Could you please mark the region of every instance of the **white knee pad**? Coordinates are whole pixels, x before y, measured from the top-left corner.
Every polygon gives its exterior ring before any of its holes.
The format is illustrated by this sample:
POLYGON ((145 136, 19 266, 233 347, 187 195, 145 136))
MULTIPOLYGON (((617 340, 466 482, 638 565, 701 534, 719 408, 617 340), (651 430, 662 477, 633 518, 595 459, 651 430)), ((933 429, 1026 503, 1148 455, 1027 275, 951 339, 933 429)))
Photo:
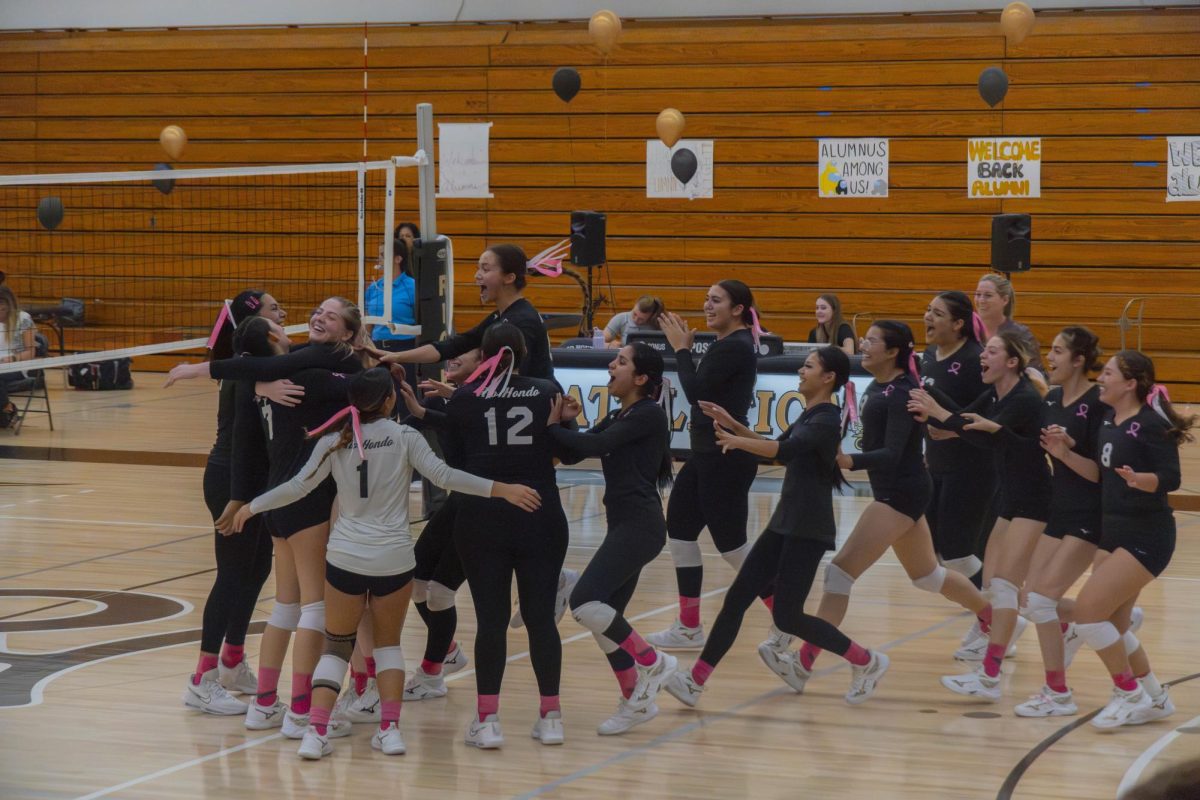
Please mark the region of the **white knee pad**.
POLYGON ((412 581, 413 589, 411 598, 413 602, 418 604, 427 602, 428 598, 428 591, 429 581, 415 579, 412 581))
POLYGON ((593 632, 593 637, 604 654, 610 654, 615 652, 620 649, 618 644, 600 633, 593 632))
POLYGON ((587 602, 572 610, 572 614, 576 621, 595 634, 601 634, 611 626, 616 616, 616 610, 611 606, 602 602, 593 600, 587 602))
POLYGON ((750 550, 752 545, 748 542, 737 548, 727 552, 721 553, 722 558, 733 567, 735 571, 740 570, 741 566, 750 550))
POLYGON ((276 600, 267 624, 282 630, 295 631, 301 616, 301 608, 299 603, 282 603, 276 600))
POLYGON ((700 547, 697 541, 687 541, 668 539, 668 545, 675 568, 702 567, 702 559, 700 547))
POLYGON ((1127 655, 1131 655, 1141 647, 1140 642, 1136 636, 1132 631, 1127 631, 1122 637, 1125 651, 1127 655))
POLYGON ((306 604, 301 607, 297 628, 317 631, 323 633, 325 629, 325 605, 323 601, 306 604))
POLYGON ((835 564, 831 562, 827 567, 825 572, 823 589, 826 593, 842 595, 848 596, 851 592, 855 579, 835 564))
POLYGON ((398 645, 386 647, 376 647, 374 653, 377 674, 389 670, 398 670, 403 671, 405 668, 405 662, 402 647, 398 645))
POLYGON ((946 566, 938 565, 933 572, 920 578, 912 580, 912 585, 917 588, 933 593, 940 593, 945 581, 948 571, 946 566))
POLYGON ((342 683, 345 677, 348 666, 347 661, 331 653, 326 653, 321 656, 312 675, 312 688, 323 687, 331 689, 340 694, 342 683))
POLYGON ((1097 652, 1109 647, 1121 640, 1121 635, 1115 626, 1109 621, 1092 623, 1076 623, 1076 631, 1086 644, 1097 652))
POLYGON ((1021 610, 1024 617, 1036 625, 1051 623, 1058 620, 1057 600, 1038 593, 1030 592, 1027 596, 1027 606, 1021 610))
POLYGON ((1019 607, 1019 591, 1018 587, 1006 579, 994 577, 991 582, 992 608, 1016 611, 1019 607))
POLYGON ((976 574, 982 567, 982 563, 980 559, 973 555, 965 557, 945 560, 941 563, 948 569, 957 572, 969 578, 976 574))
POLYGON ((440 611, 444 611, 454 607, 456 602, 456 592, 453 590, 435 581, 430 581, 428 585, 428 609, 435 612, 440 611))

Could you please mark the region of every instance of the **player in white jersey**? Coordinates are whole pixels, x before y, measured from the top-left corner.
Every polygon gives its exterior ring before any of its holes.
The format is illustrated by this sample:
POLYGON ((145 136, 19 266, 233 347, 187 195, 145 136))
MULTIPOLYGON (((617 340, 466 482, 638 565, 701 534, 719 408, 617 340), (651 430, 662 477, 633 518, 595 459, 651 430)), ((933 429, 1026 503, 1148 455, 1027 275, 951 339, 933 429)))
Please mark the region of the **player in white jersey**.
POLYGON ((440 487, 467 494, 502 498, 527 511, 541 506, 537 492, 525 486, 496 482, 453 469, 435 456, 420 433, 389 418, 397 398, 389 371, 376 367, 354 376, 349 388, 350 405, 310 435, 315 435, 340 420, 342 428, 321 438, 308 461, 292 479, 253 500, 239 511, 234 523, 237 530, 253 515, 289 504, 306 495, 332 473, 337 487, 339 514, 333 526, 326 553, 326 644, 313 677, 313 701, 309 725, 298 752, 305 759, 318 759, 333 752, 329 739, 330 717, 354 647, 355 633, 369 595, 372 612, 378 684, 381 698, 381 723, 371 745, 387 754, 400 754, 406 751, 398 726, 404 679, 404 661, 399 637, 413 588, 411 582, 415 561, 409 523, 408 490, 414 468, 440 487))

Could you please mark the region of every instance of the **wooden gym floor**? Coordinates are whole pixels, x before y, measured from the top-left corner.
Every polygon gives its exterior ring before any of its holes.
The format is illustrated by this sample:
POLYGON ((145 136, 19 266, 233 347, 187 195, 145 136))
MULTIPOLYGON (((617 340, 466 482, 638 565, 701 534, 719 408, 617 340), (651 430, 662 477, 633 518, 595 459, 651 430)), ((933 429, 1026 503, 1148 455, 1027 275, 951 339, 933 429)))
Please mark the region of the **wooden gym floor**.
MULTIPOLYGON (((385 757, 369 747, 370 726, 358 726, 352 738, 335 740, 335 755, 317 763, 302 762, 278 733, 246 732, 239 718, 208 717, 182 708, 179 695, 195 661, 202 606, 213 577, 210 522, 201 498, 201 465, 212 439, 215 385, 196 381, 164 392, 159 375, 140 375, 134 392, 90 393, 52 391, 58 431, 50 433, 42 417, 31 417, 20 437, 0 433, 0 624, 0 798, 396 797, 642 797, 1115 798, 1119 785, 1200 753, 1200 625, 1200 513, 1178 512, 1179 544, 1172 566, 1141 598, 1148 619, 1141 633, 1160 679, 1172 681, 1176 715, 1159 723, 1102 735, 1082 720, 1106 701, 1110 685, 1095 655, 1083 651, 1070 675, 1083 713, 1075 718, 1018 720, 1010 709, 1043 683, 1035 636, 1027 632, 1016 658, 1005 664, 1005 701, 991 706, 956 697, 940 687, 937 677, 964 669, 950 658, 970 620, 938 597, 913 589, 890 555, 858 581, 845 630, 858 641, 888 650, 893 665, 874 700, 855 708, 841 701, 849 676, 839 659, 825 655, 804 696, 793 695, 762 667, 754 650, 770 622, 763 607, 751 608, 740 638, 711 681, 697 711, 662 695, 659 718, 621 737, 598 737, 594 728, 616 707, 616 686, 593 640, 568 615, 563 621, 565 747, 544 748, 527 737, 538 706, 523 631, 512 631, 501 712, 507 743, 498 753, 472 750, 460 740, 475 703, 471 670, 453 676, 448 698, 405 705, 401 722, 409 750, 403 757, 385 757)), ((572 528, 567 566, 581 569, 605 532, 598 471, 562 470, 562 493, 572 528)), ((643 634, 668 626, 675 612, 675 583, 666 551, 645 571, 628 613, 643 634)), ((711 624, 732 574, 705 538, 705 621, 711 624)), ((752 497, 751 535, 760 530, 775 502, 780 470, 764 468, 752 497)), ((869 498, 848 496, 838 501, 841 536, 846 535, 869 498)), ((412 613, 403 638, 410 665, 423 650, 424 628, 412 613)), ((460 637, 470 651, 475 625, 468 593, 459 594, 460 637)), ((1200 447, 1185 452, 1185 492, 1200 490, 1200 447)), ((267 583, 254 618, 260 622, 270 613, 273 584, 267 583)), ((258 635, 250 636, 246 654, 256 664, 258 635)))

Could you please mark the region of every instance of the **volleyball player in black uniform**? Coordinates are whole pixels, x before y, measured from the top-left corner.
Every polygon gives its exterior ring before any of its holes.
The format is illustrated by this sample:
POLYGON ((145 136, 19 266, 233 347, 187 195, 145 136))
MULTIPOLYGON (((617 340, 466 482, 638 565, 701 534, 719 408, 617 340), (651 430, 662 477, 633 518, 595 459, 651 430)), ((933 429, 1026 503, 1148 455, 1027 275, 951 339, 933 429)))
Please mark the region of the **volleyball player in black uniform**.
MULTIPOLYGON (((765 530, 757 539, 730 588, 700 658, 690 670, 677 672, 666 681, 665 689, 686 705, 695 706, 712 671, 734 642, 745 612, 759 592, 774 586, 773 624, 781 631, 842 655, 852 664, 852 684, 845 697, 848 703, 859 704, 869 699, 888 666, 888 657, 855 644, 828 621, 804 613, 804 604, 825 551, 835 548, 836 525, 832 502, 832 489, 846 482, 835 462, 841 438, 841 413, 831 399, 849 381, 850 359, 839 346, 827 346, 809 354, 800 370, 799 391, 806 403, 802 415, 776 440, 766 440, 732 418, 724 410, 706 403, 703 409, 717 424, 717 442, 724 450, 737 449, 787 464, 780 500, 765 530)), ((765 663, 797 692, 803 692, 804 680, 794 669, 794 658, 782 658, 766 642, 758 650, 765 663)))
POLYGON ((633 628, 623 615, 643 568, 660 554, 667 536, 659 488, 669 482, 671 474, 670 431, 668 416, 658 402, 663 385, 663 356, 644 343, 623 346, 608 367, 610 396, 616 397, 622 407, 585 432, 569 430, 558 423, 578 416, 579 404, 560 399, 550 418, 550 434, 565 452, 567 464, 588 457, 601 457, 605 482, 606 536, 577 582, 569 601, 574 618, 590 631, 606 655, 622 692, 616 713, 599 725, 600 735, 617 735, 651 719, 659 713, 654 701, 662 683, 675 671, 675 657, 656 651, 633 628))
MULTIPOLYGON (((1102 534, 1099 547, 1111 554, 1094 568, 1077 598, 1075 607, 1076 627, 1082 639, 1098 653, 1114 680, 1113 698, 1091 723, 1101 729, 1142 724, 1169 716, 1175 710, 1166 691, 1150 673, 1137 679, 1122 632, 1128 628, 1131 611, 1141 590, 1168 566, 1175 547, 1176 525, 1167 495, 1179 487, 1181 478, 1178 447, 1193 439, 1190 431, 1198 418, 1182 416, 1171 404, 1164 387, 1155 383, 1153 361, 1136 350, 1123 350, 1107 361, 1098 379, 1101 401, 1111 409, 1099 431, 1097 451, 1102 492, 1102 534)), ((1069 466, 1089 469, 1083 459, 1068 458, 1069 466)))
MULTIPOLYGON (((235 536, 213 532, 217 571, 204 608, 199 660, 195 673, 190 678, 183 697, 184 704, 210 714, 245 714, 247 705, 230 693, 255 694, 257 682, 244 657, 244 640, 261 589, 271 571, 271 539, 256 522, 235 536)), ((251 463, 238 463, 237 468, 258 481, 246 489, 244 497, 232 492, 232 443, 238 412, 238 381, 223 381, 219 390, 217 436, 206 462, 203 480, 205 500, 215 524, 223 515, 236 511, 236 504, 247 502, 262 486, 267 467, 265 450, 257 449, 251 463)), ((246 319, 259 315, 281 326, 287 314, 270 294, 248 289, 234 298, 216 323, 219 327, 209 357, 215 360, 233 357, 233 328, 246 319)), ((241 415, 258 414, 254 408, 242 406, 241 415)))
POLYGON ((530 657, 541 695, 540 714, 532 735, 544 744, 562 744, 563 732, 559 695, 562 650, 555 619, 556 596, 568 542, 568 526, 556 486, 553 462, 555 447, 546 425, 559 388, 552 381, 520 375, 512 367, 524 361, 524 337, 517 327, 501 323, 488 328, 481 345, 486 364, 495 369, 456 391, 446 407, 451 433, 447 461, 477 476, 533 487, 542 497, 542 508, 531 514, 485 498, 461 497, 454 530, 455 543, 470 586, 478 627, 474 649, 479 711, 468 727, 466 743, 482 748, 496 748, 504 744, 498 716, 499 696, 506 660, 506 636, 514 573, 524 622, 528 632, 530 657))
POLYGON ((1000 699, 999 671, 1017 625, 1020 590, 1029 571, 1032 555, 1048 520, 1050 508, 1050 472, 1040 443, 1043 396, 1026 375, 1027 361, 1019 338, 1007 331, 988 340, 981 358, 983 380, 991 388, 966 408, 956 412, 941 405, 933 393, 921 389, 912 393, 908 408, 932 425, 955 431, 967 443, 993 451, 1000 484, 999 519, 989 538, 984 579, 993 601, 988 644, 981 668, 969 674, 943 676, 942 685, 954 692, 994 702, 1000 699))
POLYGON ((704 400, 720 406, 739 422, 745 425, 757 378, 757 346, 752 329, 759 329, 752 293, 743 282, 727 279, 712 286, 707 293, 704 305, 706 324, 718 335, 697 366, 691 351, 694 333, 679 316, 667 312, 660 317, 660 326, 676 356, 678 378, 690 403, 690 456, 676 478, 667 506, 668 541, 677 577, 680 613, 672 628, 648 635, 647 641, 655 647, 669 649, 702 649, 705 637, 699 614, 703 575, 702 557, 697 537, 706 525, 721 556, 735 569, 739 569, 749 549, 747 542, 748 494, 757 474, 758 458, 742 450, 724 454, 716 444, 712 421, 698 405, 704 400))
MULTIPOLYGON (((891 547, 915 587, 942 595, 977 614, 985 626, 990 622, 990 606, 968 579, 938 563, 924 514, 931 495, 931 483, 923 462, 921 429, 907 409, 909 396, 919 385, 912 333, 905 323, 883 319, 873 324, 860 344, 863 366, 874 378, 864 395, 861 410, 861 452, 853 455, 837 454, 839 468, 867 471, 875 500, 863 511, 850 536, 826 568, 822 598, 817 616, 839 626, 847 612, 852 584, 891 547)), ((798 676, 807 681, 820 648, 810 642, 801 647, 795 669, 798 676)))

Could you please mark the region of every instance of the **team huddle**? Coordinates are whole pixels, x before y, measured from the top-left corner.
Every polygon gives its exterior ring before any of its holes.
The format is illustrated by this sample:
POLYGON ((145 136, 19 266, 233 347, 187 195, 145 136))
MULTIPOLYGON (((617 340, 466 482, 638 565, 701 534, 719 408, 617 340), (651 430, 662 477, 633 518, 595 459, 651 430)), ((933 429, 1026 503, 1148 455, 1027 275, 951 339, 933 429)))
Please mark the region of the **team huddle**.
POLYGON ((474 649, 477 709, 466 727, 465 743, 486 749, 503 746, 499 709, 509 625, 526 627, 541 708, 531 736, 545 746, 564 742, 559 620, 567 609, 594 637, 617 679, 617 707, 597 733, 616 736, 655 718, 662 692, 695 707, 757 596, 775 623, 757 652, 770 670, 799 694, 824 649, 851 663, 848 704, 870 700, 891 666, 887 656, 853 640, 841 630, 854 584, 890 547, 916 588, 939 594, 970 611, 976 620, 955 657, 979 666, 941 681, 950 692, 1000 701, 999 668, 1026 624, 1034 623, 1046 671, 1045 688, 1014 711, 1028 718, 1078 713, 1065 674, 1080 644, 1093 648, 1113 677, 1113 699, 1091 722, 1100 729, 1151 722, 1175 710, 1135 633, 1142 620, 1137 594, 1170 563, 1176 527, 1166 496, 1180 485, 1179 448, 1195 422, 1174 410, 1146 355, 1127 349, 1101 362, 1098 338, 1083 326, 1064 327, 1042 360, 1030 331, 1011 320, 1012 286, 999 274, 981 279, 975 303, 962 291, 941 292, 928 303, 924 354, 906 323, 876 319, 858 344, 871 385, 856 399, 842 337, 809 352, 798 375, 805 410, 778 439, 763 439, 749 427, 761 322, 749 287, 732 279, 708 289, 703 316, 717 339, 698 362, 691 353, 693 330, 675 313, 658 314, 690 412, 690 457, 673 476, 663 356, 643 342, 622 346, 609 365, 609 393, 620 405, 587 432, 576 428, 580 408, 556 383, 543 319, 523 295, 527 263, 520 247, 499 244, 483 252, 475 275, 482 302, 496 309, 471 331, 393 353, 369 346, 357 306, 342 298, 326 299, 310 317, 308 343, 292 348, 281 326, 286 314, 271 294, 247 290, 234 299, 207 363, 175 367, 168 382, 204 376, 221 380, 217 437, 204 476, 205 499, 216 525, 217 577, 205 608, 199 660, 183 702, 206 713, 243 716, 249 729, 281 728, 306 759, 320 759, 357 723, 374 723, 372 746, 389 755, 406 752, 399 724, 402 703, 444 697, 447 676, 469 663, 457 634, 456 591, 468 583, 478 624, 474 649), (563 569, 570 533, 555 481, 555 464, 601 458, 608 533, 582 573, 563 569), (678 582, 679 618, 666 630, 641 636, 624 616, 642 572, 666 543, 678 582), (836 548, 833 500, 847 471, 865 471, 874 497, 824 571, 822 597, 814 615, 803 608, 825 553, 836 548), (700 623, 703 560, 697 539, 704 527, 736 575, 709 632, 700 623), (749 493, 763 458, 786 466, 778 501, 762 535, 748 543, 749 493), (257 675, 243 657, 246 628, 274 560, 276 598, 262 638, 257 675), (410 532, 409 489, 414 473, 450 492, 416 539, 410 532), (399 636, 411 601, 428 631, 423 659, 407 677, 399 636), (409 384, 403 365, 444 362, 444 380, 409 384), (290 704, 277 695, 288 644, 293 649, 290 704), (840 450, 847 427, 860 425, 859 453, 840 450), (699 650, 690 668, 666 651, 699 650), (1090 568, 1090 575, 1074 599, 1064 594, 1090 568), (519 609, 510 620, 514 576, 519 609))

